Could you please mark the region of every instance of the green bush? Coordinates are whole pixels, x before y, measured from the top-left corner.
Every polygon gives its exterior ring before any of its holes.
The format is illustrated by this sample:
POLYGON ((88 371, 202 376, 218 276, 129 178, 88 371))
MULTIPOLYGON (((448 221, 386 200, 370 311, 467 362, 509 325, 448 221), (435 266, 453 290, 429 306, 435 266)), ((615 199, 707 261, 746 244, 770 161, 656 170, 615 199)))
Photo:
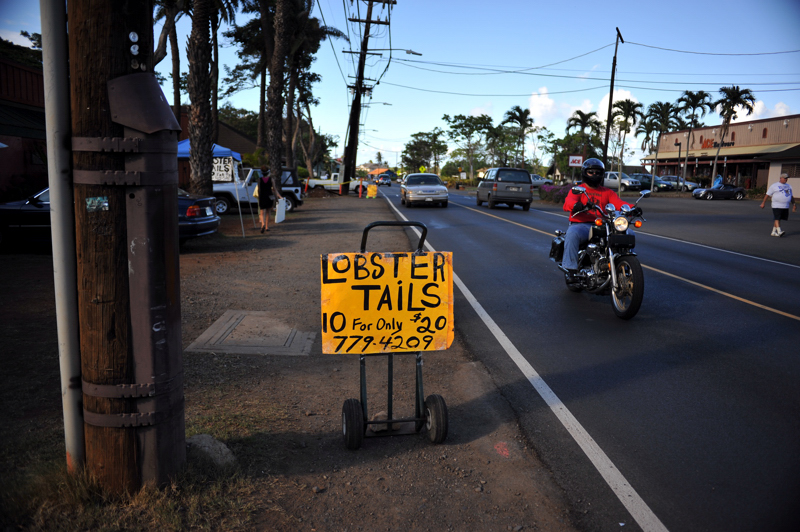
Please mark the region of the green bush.
POLYGON ((747 197, 750 199, 762 199, 766 193, 767 188, 765 185, 760 187, 753 188, 747 190, 747 197))
POLYGON ((571 185, 562 186, 554 185, 543 185, 539 187, 539 196, 541 200, 548 201, 554 203, 560 204, 564 202, 566 197, 572 188, 571 185))

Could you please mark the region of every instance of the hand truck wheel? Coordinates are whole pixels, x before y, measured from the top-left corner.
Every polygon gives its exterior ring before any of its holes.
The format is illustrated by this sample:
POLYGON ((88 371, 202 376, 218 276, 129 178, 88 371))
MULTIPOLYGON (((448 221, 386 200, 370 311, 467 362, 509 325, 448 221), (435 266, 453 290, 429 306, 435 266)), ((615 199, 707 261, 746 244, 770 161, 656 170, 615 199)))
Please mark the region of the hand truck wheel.
POLYGON ((431 394, 425 401, 425 408, 426 426, 430 441, 434 443, 441 443, 446 439, 448 431, 448 415, 447 408, 444 398, 437 394, 431 394))
POLYGON ((363 441, 366 426, 364 420, 362 407, 360 401, 356 399, 348 399, 343 403, 342 414, 342 433, 345 445, 347 449, 354 450, 359 449, 363 441))

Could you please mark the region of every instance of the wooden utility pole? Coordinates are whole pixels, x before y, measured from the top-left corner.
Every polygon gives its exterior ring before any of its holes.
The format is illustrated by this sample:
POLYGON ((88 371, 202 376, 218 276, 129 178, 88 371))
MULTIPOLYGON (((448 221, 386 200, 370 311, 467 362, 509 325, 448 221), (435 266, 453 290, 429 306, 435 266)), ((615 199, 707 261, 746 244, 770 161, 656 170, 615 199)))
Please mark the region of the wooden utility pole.
POLYGON ((113 2, 70 0, 68 4, 71 109, 82 390, 87 469, 109 493, 135 491, 145 483, 164 483, 185 461, 177 235, 177 122, 153 75, 152 0, 120 0, 113 2))
MULTIPOLYGON (((348 20, 365 24, 364 33, 359 58, 357 75, 355 85, 350 87, 354 92, 353 102, 351 108, 348 129, 348 141, 345 147, 344 164, 343 180, 347 182, 354 178, 357 156, 362 93, 369 89, 363 87, 365 62, 368 54, 368 42, 371 24, 380 24, 389 25, 388 21, 372 20, 373 3, 395 4, 395 0, 368 0, 368 7, 366 19, 364 20, 350 18, 348 20)), ((346 195, 349 190, 349 184, 344 184, 342 190, 346 195)))
POLYGON ((607 159, 607 152, 608 148, 613 105, 613 95, 616 65, 617 52, 619 41, 625 42, 624 41, 618 28, 616 28, 616 35, 615 52, 612 63, 612 67, 610 84, 609 103, 604 144, 603 153, 603 164, 608 166, 607 159))

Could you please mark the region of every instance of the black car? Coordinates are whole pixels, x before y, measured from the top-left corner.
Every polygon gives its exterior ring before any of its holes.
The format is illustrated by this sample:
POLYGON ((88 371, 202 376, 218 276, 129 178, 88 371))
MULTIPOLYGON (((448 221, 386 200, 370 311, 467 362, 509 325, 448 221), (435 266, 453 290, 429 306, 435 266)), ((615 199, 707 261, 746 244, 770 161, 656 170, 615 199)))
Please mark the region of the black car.
MULTIPOLYGON (((49 187, 24 200, 0 204, 0 245, 5 244, 7 239, 17 238, 29 242, 51 242, 50 217, 50 206, 49 187)), ((179 240, 181 244, 189 239, 216 232, 221 221, 214 208, 215 198, 192 195, 178 188, 178 206, 179 240)))
POLYGON ((700 188, 696 189, 692 192, 693 198, 710 200, 715 199, 729 199, 742 200, 746 196, 746 192, 744 188, 735 186, 730 184, 719 184, 709 188, 700 188))

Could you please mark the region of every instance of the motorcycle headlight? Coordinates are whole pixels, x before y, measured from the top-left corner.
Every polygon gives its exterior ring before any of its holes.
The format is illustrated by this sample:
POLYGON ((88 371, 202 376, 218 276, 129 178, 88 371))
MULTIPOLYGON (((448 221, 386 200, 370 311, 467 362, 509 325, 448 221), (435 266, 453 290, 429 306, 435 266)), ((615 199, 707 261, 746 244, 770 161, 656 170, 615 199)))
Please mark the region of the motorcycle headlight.
POLYGON ((614 221, 614 226, 617 231, 621 232, 625 232, 628 228, 629 223, 626 217, 619 216, 614 221))

